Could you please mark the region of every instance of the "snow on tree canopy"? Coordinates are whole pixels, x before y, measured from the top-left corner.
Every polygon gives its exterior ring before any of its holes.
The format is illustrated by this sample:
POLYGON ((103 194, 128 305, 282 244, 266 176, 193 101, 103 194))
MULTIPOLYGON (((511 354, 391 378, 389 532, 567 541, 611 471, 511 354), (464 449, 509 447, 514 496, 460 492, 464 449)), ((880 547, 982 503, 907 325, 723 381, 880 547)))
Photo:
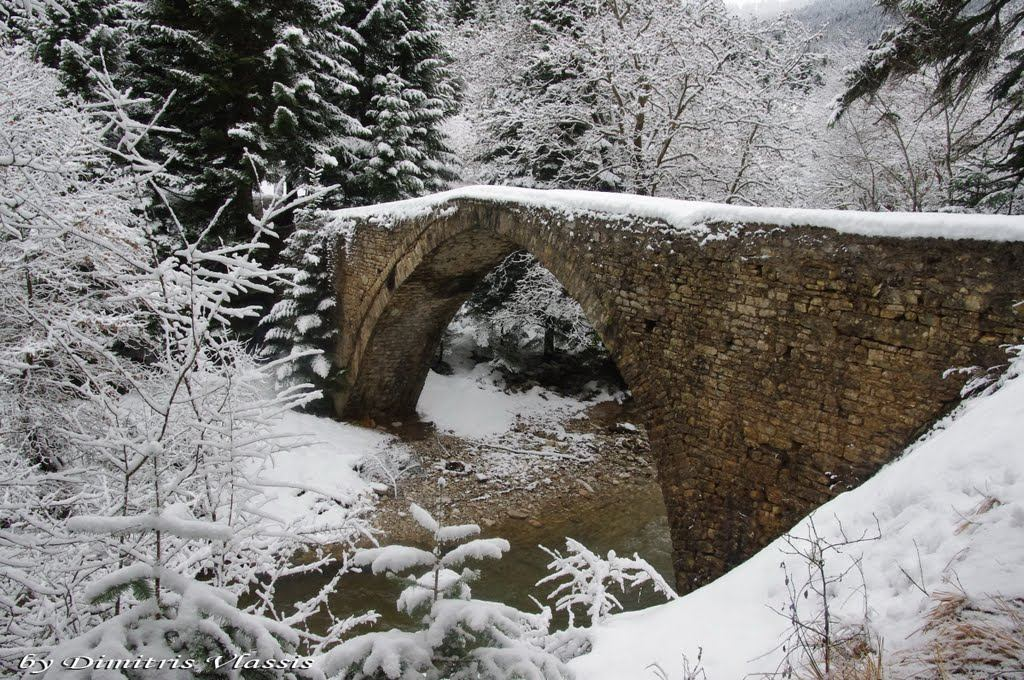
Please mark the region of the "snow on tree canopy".
POLYGON ((443 527, 435 532, 436 540, 441 543, 448 543, 461 541, 471 536, 480 535, 480 527, 475 524, 464 524, 462 525, 452 525, 443 527))
POLYGON ((85 533, 120 535, 145 531, 168 533, 183 538, 204 538, 210 540, 229 540, 234 534, 234 530, 229 526, 221 523, 194 519, 178 516, 174 513, 167 511, 159 515, 147 514, 106 517, 108 516, 83 515, 72 517, 67 520, 67 527, 73 531, 85 533))
POLYGON ((422 612, 420 630, 365 634, 347 640, 321 658, 319 669, 332 680, 412 680, 428 678, 454 680, 511 680, 515 679, 562 680, 573 677, 553 647, 581 648, 578 637, 573 641, 552 641, 550 608, 533 615, 501 603, 474 599, 469 583, 478 575, 473 569, 453 570, 446 565, 457 565, 471 558, 500 558, 510 545, 502 539, 474 539, 447 550, 443 539, 456 544, 479 532, 477 525, 442 526, 428 511, 414 504, 409 507, 415 521, 433 536, 433 553, 401 545, 365 551, 355 557, 358 564, 396 571, 420 564, 429 565, 429 569, 403 578, 407 586, 398 597, 398 609, 411 615, 422 612))
POLYGON ((467 559, 481 560, 486 559, 500 559, 502 554, 510 550, 510 545, 507 540, 500 538, 489 538, 487 539, 476 539, 458 546, 446 554, 441 561, 442 566, 451 567, 462 565, 467 559))
POLYGON ((434 534, 438 532, 440 525, 434 517, 419 505, 414 503, 410 505, 410 512, 413 518, 421 527, 434 534))
POLYGON ((452 570, 441 568, 437 572, 431 571, 427 572, 416 578, 413 584, 403 590, 397 602, 397 609, 411 615, 417 610, 431 602, 434 598, 436 593, 444 593, 453 592, 463 583, 463 575, 452 570))
POLYGON ((433 666, 432 649, 421 641, 422 635, 411 635, 404 631, 392 630, 384 632, 365 634, 346 641, 320 659, 318 666, 328 678, 340 677, 346 671, 357 665, 360 672, 352 678, 378 678, 382 676, 391 680, 420 678, 433 666))

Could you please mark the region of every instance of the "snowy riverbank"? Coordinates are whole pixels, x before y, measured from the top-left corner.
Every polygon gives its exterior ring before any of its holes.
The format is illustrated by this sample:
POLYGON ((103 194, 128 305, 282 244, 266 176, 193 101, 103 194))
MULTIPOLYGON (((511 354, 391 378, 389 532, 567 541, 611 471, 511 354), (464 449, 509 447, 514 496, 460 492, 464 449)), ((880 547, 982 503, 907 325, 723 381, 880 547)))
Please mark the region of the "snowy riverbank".
MULTIPOLYGON (((929 611, 948 593, 965 593, 968 605, 984 608, 989 596, 1024 598, 1024 450, 1020 434, 1024 418, 1024 379, 1007 379, 1000 389, 968 401, 907 452, 864 485, 833 500, 812 514, 814 527, 828 541, 844 532, 849 539, 874 538, 826 553, 827 578, 845 574, 827 587, 833 627, 883 646, 886 662, 913 665, 934 641, 935 632, 922 631, 929 611)), ((594 651, 571 662, 579 677, 591 680, 655 677, 654 663, 671 678, 681 677, 683 656, 700 661, 712 680, 776 671, 785 655, 781 646, 791 626, 785 614, 790 598, 782 563, 796 581, 807 571, 805 561, 787 554, 788 544, 782 538, 721 579, 677 601, 638 612, 617 615, 593 630, 594 651)), ((420 406, 421 416, 436 423, 441 436, 430 435, 442 448, 454 438, 480 446, 513 442, 540 450, 580 450, 594 435, 574 433, 564 425, 591 405, 538 387, 512 394, 501 390, 485 364, 446 376, 431 373, 420 406)), ((368 492, 375 483, 357 473, 371 459, 408 456, 415 443, 405 444, 386 432, 292 413, 281 420, 280 431, 316 442, 281 456, 269 472, 278 480, 328 488, 335 494, 368 492)), ((509 485, 526 472, 537 472, 538 461, 493 449, 473 459, 466 482, 486 495, 492 476, 509 485), (487 477, 488 484, 473 481, 475 473, 487 477)), ((279 489, 273 511, 289 517, 320 511, 329 520, 332 507, 314 505, 313 495, 286 487, 279 489)), ((801 616, 816 617, 821 605, 812 597, 802 605, 801 616)), ((435 459, 419 475, 432 478, 446 474, 435 459)), ((793 529, 792 536, 807 537, 812 520, 806 519, 793 529)), ((465 511, 484 513, 469 503, 465 511)), ((459 495, 449 488, 446 497, 459 495)))
MULTIPOLYGON (((834 576, 858 560, 860 564, 830 589, 833 625, 866 626, 872 639, 882 641, 886 662, 909 664, 932 645, 949 643, 922 629, 929 611, 943 593, 963 593, 982 609, 990 597, 1023 598, 1024 590, 1024 377, 1008 380, 997 392, 969 400, 934 428, 932 432, 862 486, 840 496, 811 515, 819 533, 835 539, 843 529, 848 537, 870 536, 880 529, 880 539, 852 546, 828 557, 827 571, 834 576)), ((804 570, 799 560, 785 554, 787 544, 780 539, 717 581, 677 601, 638 612, 619 615, 594 630, 595 651, 570 663, 581 679, 608 680, 655 677, 649 664, 661 665, 669 678, 681 678, 683 653, 692 661, 702 649, 702 664, 711 680, 728 680, 776 670, 784 654, 780 646, 790 622, 774 610, 786 611, 789 601, 781 564, 786 563, 793 574, 804 570)), ((791 535, 808 536, 810 518, 794 527, 791 535)), ((1018 622, 1003 620, 1013 636, 1024 634, 1018 622)), ((1017 673, 1024 667, 1024 658, 1018 658, 1017 673)), ((1024 362, 1017 360, 1015 370, 1021 373, 1024 362)), ((896 672, 885 677, 907 677, 896 672)))

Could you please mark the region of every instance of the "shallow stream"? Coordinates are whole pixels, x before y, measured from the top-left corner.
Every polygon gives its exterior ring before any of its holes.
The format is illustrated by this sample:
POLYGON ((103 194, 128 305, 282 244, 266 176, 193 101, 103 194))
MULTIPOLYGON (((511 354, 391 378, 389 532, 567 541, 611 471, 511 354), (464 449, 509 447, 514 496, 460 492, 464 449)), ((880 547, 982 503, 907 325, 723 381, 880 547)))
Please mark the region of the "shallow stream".
MULTIPOLYGON (((542 601, 552 588, 551 583, 537 589, 534 584, 547 574, 546 565, 551 559, 537 545, 542 545, 564 551, 565 537, 575 538, 600 555, 614 549, 619 555, 631 555, 635 552, 652 564, 669 583, 673 584, 670 541, 664 506, 658 486, 653 482, 644 486, 610 491, 598 498, 575 504, 568 499, 563 505, 564 511, 558 516, 543 516, 539 527, 519 519, 506 518, 483 530, 482 536, 507 538, 512 550, 500 561, 487 561, 469 566, 481 568, 481 578, 472 585, 475 597, 503 602, 527 611, 536 611, 531 595, 542 601)), ((330 599, 331 610, 340 618, 374 609, 381 617, 376 627, 380 629, 415 627, 415 622, 394 607, 402 584, 384 577, 367 574, 348 574, 341 579, 340 586, 330 599)), ((329 580, 330 574, 292 578, 277 584, 277 602, 284 604, 311 596, 329 580)), ((664 601, 648 588, 639 594, 626 594, 618 597, 626 610, 634 610, 664 601)), ((323 614, 313 622, 314 628, 322 630, 328 625, 327 615, 323 614)), ((556 617, 556 621, 564 623, 564 617, 556 617)))

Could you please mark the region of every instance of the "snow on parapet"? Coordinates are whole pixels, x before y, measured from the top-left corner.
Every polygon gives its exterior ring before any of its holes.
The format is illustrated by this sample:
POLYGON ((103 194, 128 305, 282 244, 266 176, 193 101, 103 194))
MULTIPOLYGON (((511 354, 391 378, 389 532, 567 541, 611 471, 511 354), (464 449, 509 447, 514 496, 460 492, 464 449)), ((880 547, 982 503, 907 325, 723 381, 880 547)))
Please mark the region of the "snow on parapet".
POLYGON ((882 237, 966 239, 996 241, 1024 241, 1024 217, 951 213, 883 213, 858 211, 754 207, 590 191, 544 190, 497 186, 469 186, 422 197, 370 206, 333 211, 331 222, 340 230, 350 229, 354 220, 377 218, 385 223, 428 215, 458 199, 511 203, 573 214, 628 216, 661 220, 677 232, 701 238, 711 235, 708 224, 721 223, 759 225, 779 227, 808 226, 826 228, 843 233, 882 237))

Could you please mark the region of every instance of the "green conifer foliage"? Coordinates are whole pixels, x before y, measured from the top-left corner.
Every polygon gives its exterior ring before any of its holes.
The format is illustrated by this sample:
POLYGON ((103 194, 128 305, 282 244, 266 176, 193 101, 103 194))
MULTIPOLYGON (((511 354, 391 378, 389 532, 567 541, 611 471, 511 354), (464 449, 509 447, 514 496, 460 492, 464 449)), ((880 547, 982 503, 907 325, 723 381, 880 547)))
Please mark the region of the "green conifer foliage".
MULTIPOLYGON (((332 255, 322 235, 313 228, 308 220, 300 220, 296 228, 289 237, 282 253, 283 264, 293 270, 286 285, 279 289, 278 299, 263 320, 263 324, 269 328, 264 339, 266 355, 276 358, 310 353, 291 361, 280 364, 275 375, 281 387, 308 383, 318 390, 324 390, 341 378, 341 373, 332 363, 331 358, 338 331, 334 313, 336 308, 332 284, 333 270, 332 255)), ((313 411, 325 411, 328 404, 322 399, 311 403, 309 409, 313 411)))
POLYGON ((355 73, 346 60, 355 48, 337 20, 344 10, 336 1, 294 0, 284 3, 273 0, 213 0, 199 3, 189 0, 135 0, 127 14, 134 19, 133 41, 123 77, 139 92, 165 96, 175 93, 162 121, 181 132, 168 142, 174 158, 169 169, 183 180, 177 205, 187 227, 200 230, 228 198, 234 199, 220 220, 219 234, 229 241, 242 239, 250 232, 246 216, 254 211, 257 176, 298 182, 306 168, 333 161, 328 148, 351 148, 361 128, 345 111, 347 99, 355 94, 355 73))
POLYGON ((372 203, 405 198, 442 189, 455 177, 455 160, 445 141, 442 124, 455 110, 459 90, 449 67, 450 57, 441 43, 435 4, 422 0, 380 0, 366 5, 352 17, 365 45, 358 60, 361 96, 360 119, 369 132, 362 158, 357 166, 353 202, 372 203))
MULTIPOLYGON (((837 103, 839 116, 855 101, 876 94, 889 80, 916 73, 929 66, 937 67, 939 75, 935 95, 936 104, 943 106, 970 96, 973 90, 988 78, 995 78, 988 93, 994 106, 1005 109, 1006 120, 999 134, 1006 143, 1007 150, 995 173, 989 173, 987 182, 995 191, 1024 182, 1024 115, 1020 109, 1024 96, 1024 51, 1019 42, 1024 21, 1024 8, 1015 0, 983 0, 979 2, 964 2, 960 0, 880 0, 879 5, 901 19, 900 25, 884 33, 860 65, 849 77, 846 90, 837 103)), ((977 197, 985 197, 988 191, 979 190, 975 177, 968 181, 977 197)))

